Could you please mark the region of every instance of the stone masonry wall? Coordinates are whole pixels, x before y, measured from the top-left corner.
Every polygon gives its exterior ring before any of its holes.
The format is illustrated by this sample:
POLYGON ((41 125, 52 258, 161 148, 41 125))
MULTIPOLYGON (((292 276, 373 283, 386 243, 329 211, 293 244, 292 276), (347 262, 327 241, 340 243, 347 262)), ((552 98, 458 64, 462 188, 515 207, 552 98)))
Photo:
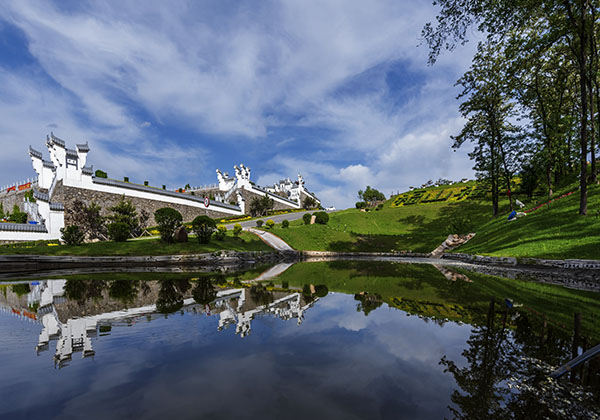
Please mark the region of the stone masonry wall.
MULTIPOLYGON (((242 195, 245 201, 246 211, 246 213, 248 213, 250 204, 254 198, 262 198, 263 196, 244 189, 243 191, 242 189, 242 195)), ((277 201, 275 201, 274 204, 273 210, 281 210, 295 208, 290 205, 289 206, 284 204, 277 201)))
POLYGON ((22 190, 24 191, 19 191, 13 192, 12 190, 9 194, 4 193, 0 193, 0 203, 2 203, 5 215, 8 212, 12 212, 13 207, 15 204, 18 205, 21 210, 23 210, 23 205, 24 195, 28 190, 22 190))
MULTIPOLYGON (((111 213, 109 208, 114 206, 122 199, 122 195, 64 186, 60 180, 57 185, 52 198, 52 202, 62 203, 65 208, 65 226, 70 224, 68 208, 72 207, 74 201, 78 199, 87 204, 94 202, 101 206, 103 215, 107 215, 111 213)), ((126 196, 125 199, 130 201, 136 208, 138 213, 143 209, 150 214, 149 226, 157 225, 154 219, 154 212, 160 208, 165 207, 170 207, 175 209, 182 214, 184 222, 189 222, 199 215, 206 215, 212 218, 220 218, 232 216, 228 213, 223 213, 203 208, 174 204, 164 201, 151 200, 126 196)))

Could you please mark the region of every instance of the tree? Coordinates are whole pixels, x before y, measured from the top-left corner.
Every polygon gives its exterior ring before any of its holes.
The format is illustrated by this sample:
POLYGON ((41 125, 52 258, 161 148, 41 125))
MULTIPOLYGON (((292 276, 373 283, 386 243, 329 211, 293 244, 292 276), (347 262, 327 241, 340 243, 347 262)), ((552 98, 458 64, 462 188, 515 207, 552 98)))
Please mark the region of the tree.
POLYGON ((192 222, 192 229, 195 233, 199 242, 205 244, 210 242, 211 237, 213 233, 216 229, 216 222, 208 216, 202 215, 196 217, 192 222))
POLYGON ((210 279, 206 277, 200 277, 192 290, 192 296, 196 302, 203 305, 207 305, 216 299, 217 295, 216 291, 210 279))
POLYGON ((76 225, 69 225, 71 226, 66 226, 60 229, 61 235, 63 242, 69 245, 74 246, 79 245, 83 242, 84 238, 84 234, 82 230, 76 225))
POLYGON ((240 234, 241 234, 243 229, 241 225, 242 224, 236 223, 233 228, 233 234, 235 238, 239 238, 240 234))
POLYGON ((67 207, 65 211, 68 219, 71 224, 78 225, 84 233, 85 237, 91 240, 99 239, 102 240, 107 240, 106 218, 101 215, 102 208, 96 203, 92 201, 88 206, 82 201, 78 199, 73 201, 72 205, 67 207))
POLYGON ((10 222, 22 224, 27 222, 28 217, 27 213, 21 211, 18 205, 15 204, 13 207, 13 211, 12 212, 9 216, 9 220, 10 222))
POLYGON ((253 198, 249 206, 249 210, 250 214, 254 217, 264 216, 268 215, 268 212, 273 209, 274 205, 274 200, 269 198, 266 194, 259 198, 257 197, 253 198))
POLYGON ((125 200, 125 196, 122 196, 121 200, 115 205, 108 210, 114 212, 107 217, 114 223, 122 223, 128 227, 129 231, 128 237, 132 232, 139 230, 139 220, 137 214, 136 208, 129 200, 125 200))
POLYGON ((166 208, 161 208, 155 211, 154 216, 155 220, 158 225, 158 229, 162 240, 165 242, 169 243, 173 242, 175 230, 182 225, 183 216, 176 210, 169 207, 164 207, 166 208))
POLYGON ((367 203, 372 204, 376 202, 385 200, 385 195, 379 191, 369 186, 368 185, 364 191, 360 190, 358 191, 358 195, 359 199, 367 203))
POLYGON ((307 196, 304 200, 302 206, 306 210, 315 208, 317 205, 317 203, 315 199, 311 197, 307 196))

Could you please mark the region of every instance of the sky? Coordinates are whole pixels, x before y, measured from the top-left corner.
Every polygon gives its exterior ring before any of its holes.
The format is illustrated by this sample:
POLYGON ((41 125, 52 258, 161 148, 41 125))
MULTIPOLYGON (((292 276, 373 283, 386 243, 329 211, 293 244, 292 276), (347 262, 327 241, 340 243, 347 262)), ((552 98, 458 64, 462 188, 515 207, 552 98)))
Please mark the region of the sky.
POLYGON ((324 206, 349 207, 357 200, 357 191, 369 185, 388 195, 441 177, 453 180, 474 176, 467 148, 453 152, 451 136, 458 134, 464 122, 458 111, 456 80, 468 69, 475 46, 473 42, 441 56, 433 67, 427 64, 428 49, 419 36, 424 24, 435 19, 436 9, 429 0, 394 1, 310 0, 278 2, 264 1, 114 1, 110 2, 14 0, 2 3, 0 18, 0 186, 35 176, 27 153, 29 145, 46 154, 45 139, 50 132, 67 141, 67 146, 89 141, 88 162, 117 180, 127 175, 133 183, 148 180, 152 186, 165 184, 171 189, 216 183, 216 168, 233 173, 233 165, 243 163, 252 168, 252 180, 264 186, 286 177, 294 179, 301 173, 308 189, 317 194, 324 206))

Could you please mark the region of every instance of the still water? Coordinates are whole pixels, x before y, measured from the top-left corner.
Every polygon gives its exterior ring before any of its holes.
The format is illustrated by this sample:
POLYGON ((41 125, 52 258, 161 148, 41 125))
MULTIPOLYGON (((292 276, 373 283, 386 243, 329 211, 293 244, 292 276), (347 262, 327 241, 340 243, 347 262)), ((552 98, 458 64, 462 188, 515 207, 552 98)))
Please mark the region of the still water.
POLYGON ((593 359, 572 376, 553 381, 547 375, 573 355, 573 313, 581 313, 581 331, 576 345, 578 354, 600 342, 600 294, 465 272, 450 273, 425 265, 346 261, 303 263, 291 266, 276 277, 256 282, 265 268, 234 274, 181 273, 175 274, 94 274, 0 284, 0 418, 164 418, 171 415, 180 418, 390 419, 495 418, 593 418, 598 414, 599 360, 593 359))

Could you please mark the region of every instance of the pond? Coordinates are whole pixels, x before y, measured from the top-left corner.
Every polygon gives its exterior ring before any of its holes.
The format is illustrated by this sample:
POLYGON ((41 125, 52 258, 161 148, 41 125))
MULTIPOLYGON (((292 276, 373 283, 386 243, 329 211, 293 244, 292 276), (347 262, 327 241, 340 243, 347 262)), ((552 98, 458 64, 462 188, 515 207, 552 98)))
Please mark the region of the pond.
POLYGON ((181 418, 392 419, 495 418, 599 418, 600 358, 592 359, 581 368, 555 381, 547 375, 574 356, 600 343, 600 294, 424 264, 401 264, 390 262, 329 261, 301 263, 274 268, 262 267, 235 273, 97 273, 0 283, 0 396, 0 418, 164 418, 171 415, 181 418), (581 321, 574 335, 575 313, 581 321))

